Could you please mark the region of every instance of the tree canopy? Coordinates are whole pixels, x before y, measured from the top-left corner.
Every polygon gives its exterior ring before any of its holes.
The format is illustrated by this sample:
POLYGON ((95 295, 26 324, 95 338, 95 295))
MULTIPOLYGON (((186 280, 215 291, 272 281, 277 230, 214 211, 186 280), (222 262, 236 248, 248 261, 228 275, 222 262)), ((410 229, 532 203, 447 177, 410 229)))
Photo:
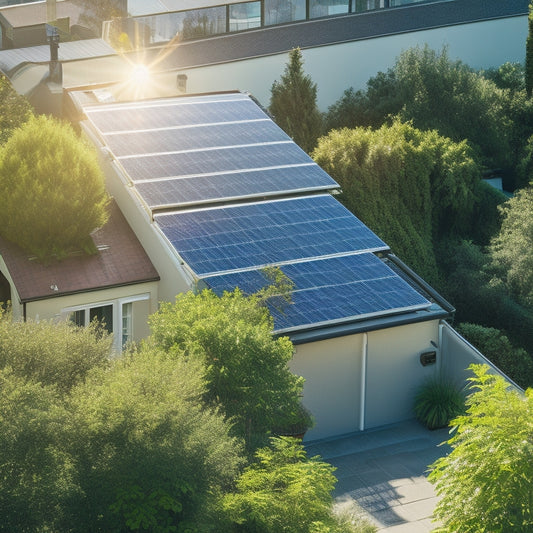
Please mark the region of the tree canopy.
POLYGON ((457 428, 448 443, 452 448, 451 453, 438 459, 431 467, 429 478, 435 485, 439 497, 434 516, 442 522, 443 527, 437 530, 443 533, 472 533, 502 531, 527 532, 533 530, 533 443, 532 439, 533 401, 533 389, 527 389, 525 396, 508 388, 508 384, 502 377, 488 374, 488 366, 471 365, 475 377, 470 379, 472 393, 466 400, 467 412, 450 423, 457 428))
POLYGON ((32 116, 32 109, 27 99, 17 93, 13 88, 8 78, 0 74, 0 146, 7 141, 15 129, 19 127, 32 116))
POLYGON ((96 151, 78 138, 71 127, 54 119, 41 116, 32 118, 12 134, 0 153, 0 235, 41 259, 60 258, 75 250, 96 251, 89 233, 106 223, 108 198, 104 184, 104 178, 97 159, 96 151))
POLYGON ((499 276, 510 290, 514 294, 521 300, 529 305, 533 304, 533 185, 519 191, 516 195, 501 206, 503 217, 500 233, 494 238, 490 249, 493 265, 496 269, 499 276))
POLYGON ((330 107, 327 116, 328 128, 367 126, 379 127, 393 116, 399 116, 402 121, 411 121, 415 127, 424 130, 437 130, 440 134, 457 142, 467 139, 476 150, 484 163, 492 167, 505 167, 509 165, 510 143, 512 124, 506 112, 507 94, 494 83, 460 61, 450 59, 445 48, 438 52, 426 47, 414 47, 405 51, 398 57, 394 66, 385 73, 381 72, 367 82, 367 91, 347 90, 339 101, 330 107))
POLYGON ((272 86, 269 110, 277 124, 302 148, 307 152, 311 151, 315 145, 322 128, 322 118, 317 106, 317 86, 303 70, 303 61, 301 52, 299 48, 295 48, 289 54, 289 60, 281 77, 280 81, 275 81, 272 86))
POLYGON ((395 121, 389 126, 384 124, 380 129, 362 128, 334 130, 321 139, 313 154, 315 161, 331 174, 342 187, 341 201, 367 225, 389 244, 395 253, 429 281, 436 281, 437 271, 433 241, 443 234, 460 233, 470 226, 474 206, 476 202, 476 190, 479 179, 479 169, 466 142, 456 143, 439 135, 435 131, 423 132, 408 124, 395 121))
POLYGON ((293 374, 288 367, 293 351, 292 342, 286 337, 274 338, 272 318, 267 308, 261 305, 257 297, 244 295, 237 289, 220 297, 207 289, 197 294, 191 292, 177 296, 175 304, 163 303, 158 313, 150 316, 151 341, 159 348, 181 357, 200 359, 206 367, 207 390, 206 399, 211 404, 220 404, 226 413, 235 423, 237 433, 244 436, 251 448, 263 443, 269 432, 275 427, 289 423, 299 412, 300 399, 303 389, 303 378, 293 374))

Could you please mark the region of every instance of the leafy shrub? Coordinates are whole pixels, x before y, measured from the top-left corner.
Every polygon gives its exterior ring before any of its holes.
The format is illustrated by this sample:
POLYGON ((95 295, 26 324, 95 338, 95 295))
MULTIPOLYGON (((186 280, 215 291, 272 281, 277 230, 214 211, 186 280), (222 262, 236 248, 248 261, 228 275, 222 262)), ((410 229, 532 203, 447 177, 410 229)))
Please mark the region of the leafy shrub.
MULTIPOLYGON (((224 530, 228 532, 267 533, 291 532, 328 533, 349 533, 363 530, 350 521, 336 516, 332 511, 333 500, 331 494, 336 482, 333 472, 336 468, 324 462, 317 456, 309 458, 299 440, 287 437, 271 438, 271 445, 256 451, 256 461, 245 469, 237 481, 237 492, 224 496, 223 507, 229 522, 224 530)), ((365 530, 369 532, 376 530, 370 526, 365 530)))
POLYGON ((452 382, 441 377, 437 377, 428 380, 423 384, 415 395, 414 408, 415 417, 429 429, 435 429, 447 426, 451 420, 463 413, 465 409, 465 397, 463 392, 452 382))
POLYGON ((61 258, 74 250, 84 250, 91 253, 97 252, 89 234, 107 221, 106 209, 108 201, 103 175, 98 164, 96 152, 76 136, 71 127, 54 119, 42 116, 32 118, 14 133, 4 146, 0 156, 0 235, 43 260, 54 257, 61 258))
POLYGON ((189 293, 177 295, 176 304, 164 303, 158 312, 150 317, 151 341, 158 348, 180 357, 199 359, 205 366, 207 385, 206 400, 212 405, 219 405, 234 422, 236 433, 246 439, 249 450, 264 443, 274 426, 283 425, 297 412, 303 388, 304 379, 290 372, 288 365, 293 353, 293 345, 287 337, 273 338, 273 319, 259 296, 245 296, 237 289, 220 297, 207 289, 198 294, 189 293))
POLYGON ((7 77, 0 73, 0 145, 4 144, 16 129, 23 125, 33 114, 31 106, 26 98, 20 95, 15 91, 7 77))
POLYGON ((438 459, 431 467, 429 479, 435 485, 437 493, 440 497, 435 508, 435 517, 443 524, 437 531, 442 533, 497 532, 527 533, 533 530, 533 503, 532 499, 533 475, 531 424, 533 417, 533 390, 529 389, 525 395, 509 389, 508 384, 502 377, 489 374, 487 365, 471 365, 475 377, 470 378, 472 392, 466 400, 467 412, 452 422, 457 428, 448 443, 452 449, 451 453, 438 459))
POLYGON ((457 326, 457 330, 484 355, 521 387, 525 388, 533 386, 533 358, 524 349, 513 346, 509 339, 502 331, 495 328, 490 328, 475 324, 467 323, 462 323, 457 326))
POLYGON ((89 372, 96 367, 107 367, 111 350, 111 337, 97 333, 95 324, 87 328, 77 328, 66 322, 56 323, 42 320, 38 322, 33 321, 17 322, 12 321, 10 314, 0 309, 0 368, 10 368, 13 373, 19 377, 46 385, 54 386, 65 393, 79 382, 84 381, 89 372))

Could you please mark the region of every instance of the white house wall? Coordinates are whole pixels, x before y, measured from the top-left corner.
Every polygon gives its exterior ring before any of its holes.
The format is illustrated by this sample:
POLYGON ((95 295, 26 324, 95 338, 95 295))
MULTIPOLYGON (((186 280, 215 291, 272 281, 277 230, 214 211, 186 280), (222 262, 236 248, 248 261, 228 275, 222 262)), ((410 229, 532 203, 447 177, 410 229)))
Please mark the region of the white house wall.
POLYGON ((363 364, 365 335, 364 333, 297 345, 290 366, 293 372, 305 378, 303 402, 315 418, 315 428, 306 433, 306 440, 314 440, 371 428, 413 418, 413 398, 417 388, 425 378, 433 376, 437 371, 439 363, 424 367, 420 364, 420 353, 436 349, 430 342, 438 343, 439 320, 435 320, 369 332, 366 334, 367 344, 366 371, 363 364), (362 410, 362 396, 364 396, 364 406, 362 410))
MULTIPOLYGON (((415 46, 427 44, 435 50, 441 50, 443 46, 447 47, 450 58, 459 59, 473 68, 484 68, 497 67, 506 62, 524 62, 527 31, 527 16, 507 18, 406 33, 308 49, 303 50, 304 69, 318 86, 318 106, 323 111, 338 99, 347 88, 364 89, 369 78, 393 66, 398 55, 403 51, 415 46)), ((187 93, 229 90, 249 91, 263 105, 268 107, 272 83, 280 78, 289 56, 285 53, 209 66, 185 69, 168 74, 160 74, 159 79, 170 87, 175 87, 177 73, 187 74, 187 93)))
MULTIPOLYGON (((173 247, 165 242, 164 237, 159 233, 142 201, 126 182, 116 162, 112 161, 100 149, 100 162, 106 177, 106 187, 109 194, 114 198, 127 221, 137 237, 158 273, 160 277, 158 296, 160 301, 174 301, 177 294, 191 290, 192 280, 183 269, 177 255, 172 251, 173 247)), ((92 139, 96 146, 100 145, 95 136, 85 129, 86 134, 92 139)))

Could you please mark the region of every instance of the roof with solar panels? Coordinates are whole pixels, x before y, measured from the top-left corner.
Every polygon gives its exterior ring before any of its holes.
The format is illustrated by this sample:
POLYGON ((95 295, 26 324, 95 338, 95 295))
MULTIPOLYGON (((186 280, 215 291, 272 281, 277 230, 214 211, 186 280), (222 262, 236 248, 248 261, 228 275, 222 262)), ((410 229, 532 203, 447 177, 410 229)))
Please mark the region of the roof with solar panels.
POLYGON ((277 267, 294 282, 291 304, 271 307, 276 332, 298 336, 301 332, 332 330, 342 333, 346 328, 379 327, 411 321, 420 321, 448 315, 450 311, 432 290, 414 275, 410 278, 389 258, 390 248, 334 197, 339 185, 282 131, 249 95, 237 92, 186 96, 130 102, 101 103, 86 92, 73 93, 85 124, 121 170, 123 176, 167 244, 186 266, 198 287, 207 287, 220 294, 238 287, 249 295, 270 284, 267 267, 277 267))

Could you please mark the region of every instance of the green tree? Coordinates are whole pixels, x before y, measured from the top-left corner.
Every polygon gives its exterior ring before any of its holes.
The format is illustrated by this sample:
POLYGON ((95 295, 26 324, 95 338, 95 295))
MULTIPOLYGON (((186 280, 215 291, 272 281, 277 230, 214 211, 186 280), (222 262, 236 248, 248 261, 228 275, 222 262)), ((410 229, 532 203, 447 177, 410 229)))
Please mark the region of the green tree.
POLYGON ((27 99, 17 93, 13 88, 8 78, 0 73, 0 145, 4 144, 9 138, 15 129, 19 127, 32 116, 32 109, 27 99))
POLYGON ((66 322, 58 323, 42 320, 38 322, 29 320, 24 322, 12 321, 10 314, 0 309, 0 369, 7 368, 18 377, 48 386, 52 386, 63 392, 67 392, 75 385, 83 381, 91 370, 97 367, 104 367, 108 366, 111 350, 111 337, 96 332, 96 325, 86 328, 77 328, 66 322))
POLYGON ((384 125, 377 130, 362 128, 334 130, 321 139, 313 154, 314 160, 333 176, 342 187, 341 201, 358 217, 390 245, 394 252, 428 280, 434 282, 438 277, 433 242, 443 234, 463 233, 472 223, 471 217, 476 200, 476 188, 479 181, 479 169, 466 142, 456 143, 440 136, 435 131, 423 132, 410 125, 394 121, 391 126, 384 125))
POLYGON ((0 373, 0 516, 0 531, 7 533, 18 531, 30 532, 45 531, 58 531, 53 527, 63 519, 65 509, 64 502, 80 495, 76 482, 76 472, 70 455, 66 453, 63 446, 69 435, 64 426, 69 415, 59 400, 58 391, 17 375, 8 368, 1 368, 0 373))
POLYGON ((445 47, 439 53, 426 46, 407 49, 398 57, 394 66, 385 73, 380 73, 368 81, 366 91, 345 93, 342 99, 331 107, 326 118, 329 127, 350 127, 370 125, 376 128, 398 115, 402 121, 411 121, 415 127, 424 130, 437 130, 440 134, 457 142, 467 139, 480 155, 484 164, 493 167, 507 167, 510 163, 510 141, 512 124, 506 113, 508 94, 482 75, 461 62, 450 59, 445 47), (358 122, 347 125, 345 117, 356 117, 358 122))
POLYGON ((533 387, 533 358, 522 348, 514 346, 506 335, 502 331, 495 328, 484 327, 476 324, 462 323, 457 326, 457 330, 472 344, 477 347, 480 351, 517 384, 523 388, 533 387))
POLYGON ((77 468, 77 481, 84 496, 67 503, 68 518, 59 530, 78 532, 112 531, 147 531, 158 532, 210 530, 214 522, 212 511, 218 493, 228 488, 236 477, 243 460, 239 441, 229 435, 230 425, 217 411, 206 407, 202 400, 205 387, 204 369, 199 362, 146 350, 116 360, 111 369, 100 371, 74 390, 69 404, 71 412, 69 448, 77 468))
POLYGON ((309 153, 314 147, 322 129, 322 118, 317 106, 317 87, 310 77, 303 72, 303 61, 301 52, 299 48, 295 48, 289 54, 289 61, 279 81, 275 81, 271 88, 271 96, 269 110, 277 124, 302 148, 309 153))
POLYGON ((533 390, 529 389, 524 396, 508 388, 508 384, 502 377, 488 374, 488 366, 472 365, 474 376, 471 380, 473 393, 467 398, 467 412, 450 423, 456 426, 456 431, 448 442, 452 449, 451 453, 437 460, 431 467, 429 478, 435 485, 437 493, 440 497, 435 510, 435 516, 444 526, 437 531, 460 533, 473 533, 503 531, 521 533, 530 532, 533 528, 533 390))
POLYGON ((235 422, 237 434, 245 436, 249 449, 263 443, 267 435, 274 427, 288 423, 299 411, 300 399, 303 389, 303 378, 294 375, 288 368, 288 362, 292 359, 293 345, 287 337, 273 338, 273 319, 259 296, 245 296, 237 289, 220 297, 205 289, 197 295, 191 292, 177 296, 175 304, 163 303, 158 313, 150 317, 152 335, 151 340, 156 346, 177 356, 201 360, 206 369, 207 389, 206 400, 213 405, 221 405, 227 416, 235 422))
POLYGON ((71 251, 83 249, 92 253, 97 252, 89 234, 106 222, 108 197, 105 191, 103 175, 98 164, 96 152, 75 135, 71 127, 54 119, 41 116, 30 120, 13 133, 0 154, 0 234, 41 259, 62 258, 71 251))
POLYGON ((271 438, 271 446, 256 451, 256 462, 246 468, 237 481, 237 492, 224 496, 223 507, 232 525, 227 525, 225 531, 256 533, 346 533, 358 531, 372 532, 376 529, 367 524, 357 526, 348 522, 339 520, 332 512, 333 500, 331 494, 336 482, 333 466, 320 460, 318 456, 308 458, 302 444, 296 438, 271 438))
POLYGON ((533 5, 529 3, 528 26, 528 35, 526 41, 526 49, 525 72, 525 84, 527 96, 530 98, 533 90, 533 5))
POLYGON ((533 216, 533 185, 519 191, 516 195, 501 206, 503 220, 499 234, 493 239, 490 250, 493 264, 500 278, 517 298, 529 305, 533 304, 533 216))

